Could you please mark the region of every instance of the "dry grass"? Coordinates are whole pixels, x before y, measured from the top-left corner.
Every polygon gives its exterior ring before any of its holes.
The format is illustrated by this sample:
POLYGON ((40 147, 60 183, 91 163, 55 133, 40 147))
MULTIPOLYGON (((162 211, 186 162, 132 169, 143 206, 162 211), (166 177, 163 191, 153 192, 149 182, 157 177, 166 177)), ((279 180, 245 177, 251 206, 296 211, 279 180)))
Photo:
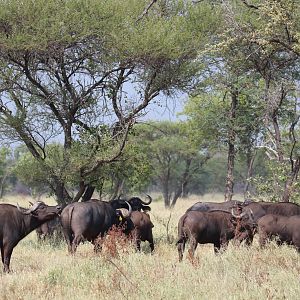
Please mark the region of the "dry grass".
MULTIPOLYGON (((285 299, 298 299, 300 294, 300 262, 299 255, 293 248, 286 246, 281 247, 271 244, 264 250, 259 250, 257 241, 249 248, 230 245, 228 251, 219 256, 214 255, 212 244, 198 247, 195 260, 192 264, 185 256, 183 263, 178 263, 177 250, 174 243, 177 236, 177 223, 179 218, 189 206, 195 202, 204 199, 180 200, 174 211, 164 210, 162 202, 156 202, 152 204, 151 218, 155 226, 154 231, 156 246, 155 254, 151 255, 147 244, 143 245, 142 253, 136 253, 131 246, 123 243, 119 244, 117 249, 118 255, 111 256, 109 243, 103 248, 103 252, 97 255, 93 253, 93 246, 88 243, 79 246, 75 257, 68 255, 66 244, 62 243, 56 247, 46 244, 37 244, 35 232, 25 238, 15 249, 11 263, 12 273, 5 275, 0 272, 0 299, 124 299, 285 299)), ((26 199, 5 199, 12 203, 17 201, 22 205, 26 206, 26 199)), ((214 201, 221 200, 221 197, 215 196, 214 201)), ((206 201, 214 198, 210 197, 204 197, 206 201)), ((50 203, 49 199, 45 202, 50 203)))

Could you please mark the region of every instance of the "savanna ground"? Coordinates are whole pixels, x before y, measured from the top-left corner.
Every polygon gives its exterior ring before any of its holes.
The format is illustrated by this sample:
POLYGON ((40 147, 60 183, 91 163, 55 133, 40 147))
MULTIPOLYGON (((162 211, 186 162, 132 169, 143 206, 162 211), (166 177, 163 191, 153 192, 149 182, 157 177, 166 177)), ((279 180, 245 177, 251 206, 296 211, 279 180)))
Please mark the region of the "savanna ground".
MULTIPOLYGON (((217 195, 207 195, 203 197, 192 197, 187 200, 180 200, 172 212, 164 209, 163 203, 158 201, 151 204, 152 209, 151 218, 154 224, 155 253, 151 255, 147 243, 143 243, 142 252, 137 254, 131 245, 125 244, 121 241, 115 250, 112 240, 108 240, 101 254, 94 254, 92 245, 88 243, 79 245, 77 253, 74 257, 68 254, 65 241, 54 245, 48 242, 38 244, 35 232, 23 239, 15 249, 12 258, 11 265, 12 273, 5 275, 0 270, 0 299, 144 299, 300 299, 300 255, 292 248, 287 246, 277 247, 273 242, 264 250, 259 249, 257 239, 250 248, 244 246, 238 247, 230 244, 227 251, 220 255, 214 254, 212 245, 201 245, 197 248, 195 261, 191 262, 185 253, 184 261, 179 263, 175 243, 177 236, 177 221, 187 208, 197 201, 222 201, 222 197, 217 195)), ((5 202, 16 203, 27 207, 29 198, 10 197, 4 199, 5 202)), ((43 199, 48 204, 54 203, 52 199, 43 199)))

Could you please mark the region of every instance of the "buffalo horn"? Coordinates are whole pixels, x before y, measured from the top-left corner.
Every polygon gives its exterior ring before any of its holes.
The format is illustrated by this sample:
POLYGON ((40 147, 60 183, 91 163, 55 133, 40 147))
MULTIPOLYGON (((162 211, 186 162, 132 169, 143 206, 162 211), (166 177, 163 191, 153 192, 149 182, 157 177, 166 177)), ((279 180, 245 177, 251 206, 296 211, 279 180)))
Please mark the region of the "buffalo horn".
POLYGON ((128 217, 130 217, 132 212, 132 208, 129 202, 125 201, 127 204, 129 208, 128 213, 128 217))
POLYGON ((18 211, 22 213, 22 214, 26 214, 26 215, 31 213, 30 209, 26 210, 25 209, 21 209, 18 203, 17 202, 17 207, 18 211))
POLYGON ((42 202, 38 201, 33 204, 32 205, 29 209, 25 210, 22 210, 19 206, 17 202, 17 207, 20 212, 27 215, 33 212, 38 208, 41 203, 42 202))
POLYGON ((232 207, 231 212, 232 216, 236 218, 241 218, 247 214, 247 212, 246 211, 241 213, 242 214, 237 215, 234 213, 234 209, 232 207))
POLYGON ((152 201, 152 199, 150 195, 146 194, 146 195, 149 200, 148 202, 145 202, 141 200, 141 203, 145 205, 149 205, 152 201))
POLYGON ((120 211, 123 217, 124 218, 128 218, 130 217, 132 212, 132 208, 130 204, 126 201, 125 201, 127 204, 129 208, 130 209, 120 208, 116 210, 120 211))

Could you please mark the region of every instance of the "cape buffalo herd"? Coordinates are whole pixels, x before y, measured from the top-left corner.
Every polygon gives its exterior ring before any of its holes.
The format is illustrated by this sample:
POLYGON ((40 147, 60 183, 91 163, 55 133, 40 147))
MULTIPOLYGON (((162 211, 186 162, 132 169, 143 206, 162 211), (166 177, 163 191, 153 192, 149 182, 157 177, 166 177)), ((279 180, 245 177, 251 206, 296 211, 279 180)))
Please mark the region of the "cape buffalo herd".
MULTIPOLYGON (((53 231, 55 226, 61 226, 68 248, 69 253, 74 254, 81 241, 87 240, 94 244, 94 251, 101 249, 96 241, 103 240, 110 229, 117 227, 127 236, 132 239, 137 250, 140 250, 141 241, 149 241, 151 252, 155 249, 152 230, 154 226, 150 219, 149 212, 152 198, 147 194, 148 201, 144 201, 137 197, 127 198, 118 198, 107 202, 94 199, 88 201, 71 203, 63 209, 59 206, 48 206, 40 201, 34 202, 29 209, 22 208, 9 204, 0 204, 0 244, 2 261, 4 268, 4 272, 9 272, 10 261, 13 249, 18 243, 22 239, 36 228, 38 236, 41 240, 53 231)), ((251 245, 254 235, 258 233, 260 246, 264 247, 268 239, 276 237, 277 244, 286 243, 292 245, 300 252, 300 205, 284 202, 276 203, 233 200, 221 203, 207 202, 198 202, 191 206, 180 219, 178 223, 178 239, 176 243, 180 262, 182 261, 186 243, 189 241, 190 245, 189 254, 192 259, 198 244, 213 243, 216 254, 222 249, 226 250, 229 240, 240 242, 244 241, 246 245, 251 245)))
POLYGON ((286 243, 294 245, 300 252, 300 243, 299 239, 300 233, 300 206, 293 203, 282 202, 278 203, 245 201, 244 202, 234 200, 220 203, 206 202, 198 202, 188 209, 184 215, 180 218, 178 225, 178 239, 177 244, 180 262, 182 259, 186 241, 190 240, 190 248, 189 253, 192 258, 198 243, 203 244, 210 243, 214 244, 215 251, 218 252, 221 247, 225 248, 229 240, 233 239, 240 242, 244 240, 247 245, 251 245, 254 234, 258 232, 261 246, 263 246, 268 238, 276 236, 278 243, 286 243))

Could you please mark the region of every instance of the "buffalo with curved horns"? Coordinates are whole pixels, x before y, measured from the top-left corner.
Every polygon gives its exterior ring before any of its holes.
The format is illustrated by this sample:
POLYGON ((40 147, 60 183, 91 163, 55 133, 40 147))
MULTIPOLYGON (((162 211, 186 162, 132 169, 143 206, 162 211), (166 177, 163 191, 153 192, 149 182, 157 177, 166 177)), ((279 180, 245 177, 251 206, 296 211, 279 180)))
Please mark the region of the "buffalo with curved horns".
POLYGON ((232 215, 242 221, 245 226, 251 229, 254 235, 257 231, 257 225, 259 220, 263 217, 270 214, 274 215, 290 217, 300 215, 300 206, 296 204, 288 202, 282 202, 276 203, 270 202, 266 202, 260 201, 262 202, 252 202, 248 204, 243 204, 238 206, 238 212, 234 213, 234 210, 232 210, 232 215))
POLYGON ((252 239, 250 231, 244 230, 242 231, 242 223, 241 226, 241 231, 243 233, 236 237, 236 232, 237 220, 230 212, 218 210, 206 212, 196 211, 187 211, 180 219, 178 225, 178 239, 177 243, 179 257, 179 261, 182 260, 186 242, 190 240, 190 248, 189 253, 192 259, 198 244, 203 244, 210 243, 214 244, 214 249, 217 254, 221 248, 226 248, 229 241, 234 238, 239 241, 250 239, 252 239))
POLYGON ((150 211, 151 209, 149 205, 151 204, 152 200, 151 196, 149 195, 147 195, 148 201, 144 201, 142 200, 138 197, 132 197, 129 199, 123 199, 120 197, 117 199, 112 200, 110 201, 111 205, 115 208, 127 208, 126 200, 131 206, 132 208, 132 211, 142 211, 140 210, 146 211, 150 211))
POLYGON ((254 222, 257 223, 258 219, 262 217, 267 214, 271 214, 287 216, 300 215, 300 206, 294 203, 286 202, 280 202, 276 203, 272 202, 265 202, 261 201, 259 202, 252 202, 248 204, 244 205, 246 204, 239 205, 239 209, 243 212, 245 212, 249 214, 251 211, 252 217, 254 222))
POLYGON ((61 206, 47 206, 44 202, 38 201, 33 204, 29 209, 20 208, 19 205, 15 206, 10 204, 0 204, 0 243, 2 262, 4 266, 4 272, 9 272, 10 261, 12 253, 14 248, 19 242, 22 239, 32 231, 46 222, 50 220, 55 218, 61 211, 61 206))
MULTIPOLYGON (((67 205, 63 210, 61 214, 61 221, 64 235, 68 245, 68 249, 69 253, 74 254, 80 242, 85 239, 95 244, 97 237, 103 237, 113 225, 121 226, 128 223, 125 221, 130 218, 132 210, 130 204, 126 201, 128 209, 120 208, 115 209, 110 202, 101 201, 101 200, 92 199, 85 202, 78 202, 67 205)), ((130 230, 128 227, 123 230, 130 230)), ((94 251, 98 250, 95 246, 94 251)))

